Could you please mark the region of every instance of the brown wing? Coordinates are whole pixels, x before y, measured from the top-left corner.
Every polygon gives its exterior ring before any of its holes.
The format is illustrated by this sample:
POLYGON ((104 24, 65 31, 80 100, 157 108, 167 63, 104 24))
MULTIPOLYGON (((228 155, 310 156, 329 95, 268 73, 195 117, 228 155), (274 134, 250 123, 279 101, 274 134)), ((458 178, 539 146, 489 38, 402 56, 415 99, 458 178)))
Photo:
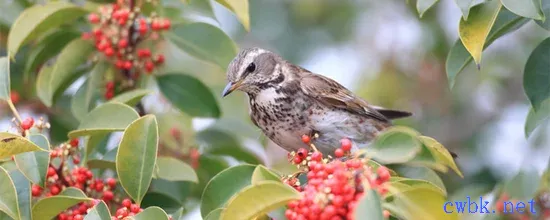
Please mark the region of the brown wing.
POLYGON ((305 94, 328 106, 347 110, 354 113, 365 116, 377 119, 383 122, 389 122, 389 120, 383 115, 369 106, 365 101, 360 98, 356 97, 353 93, 337 82, 321 75, 311 73, 307 73, 302 76, 300 82, 301 88, 305 94))

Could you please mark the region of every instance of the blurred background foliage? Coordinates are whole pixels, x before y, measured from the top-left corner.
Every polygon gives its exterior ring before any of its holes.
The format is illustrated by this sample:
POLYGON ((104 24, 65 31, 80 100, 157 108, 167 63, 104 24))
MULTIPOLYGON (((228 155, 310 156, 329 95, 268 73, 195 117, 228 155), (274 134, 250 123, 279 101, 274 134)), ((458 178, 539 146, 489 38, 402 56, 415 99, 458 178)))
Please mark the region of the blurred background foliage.
MULTIPOLYGON (((434 138, 459 156, 457 163, 465 175, 464 180, 452 172, 440 174, 450 195, 465 186, 490 189, 499 182, 515 175, 519 170, 534 167, 541 173, 546 168, 550 147, 548 126, 541 126, 526 140, 524 133, 524 123, 529 110, 529 103, 522 87, 523 70, 529 54, 549 33, 531 21, 518 30, 498 39, 484 51, 484 58, 479 70, 471 62, 457 78, 454 89, 449 89, 445 69, 445 61, 450 48, 458 38, 458 25, 461 13, 453 0, 442 0, 419 18, 414 1, 392 0, 381 1, 363 0, 250 0, 251 31, 247 32, 232 12, 217 4, 206 5, 198 0, 189 0, 188 6, 174 0, 162 1, 166 6, 165 16, 173 16, 178 22, 203 21, 219 27, 242 48, 256 46, 274 51, 290 61, 314 72, 328 76, 338 81, 372 104, 414 112, 414 117, 394 122, 397 124, 411 126, 423 134, 434 138), (182 10, 171 15, 169 8, 182 10)), ((193 75, 212 88, 222 110, 221 120, 190 118, 178 112, 165 113, 178 118, 177 123, 170 116, 165 120, 159 118, 161 139, 175 123, 184 131, 186 143, 198 146, 213 144, 208 135, 217 135, 220 143, 240 145, 247 151, 254 152, 261 161, 283 172, 295 169, 286 162, 286 153, 269 141, 250 123, 246 94, 240 93, 221 99, 220 94, 226 81, 224 69, 217 66, 191 57, 170 42, 159 47, 167 57, 163 72, 177 71, 193 75), (222 136, 214 132, 223 132, 227 136, 222 136)), ((51 139, 61 141, 66 139, 66 133, 77 126, 77 122, 61 106, 67 106, 74 90, 69 89, 52 110, 40 106, 39 101, 29 103, 27 107, 47 116, 52 126, 51 139)), ((6 40, 8 28, 28 3, 24 0, 0 0, 0 55, 6 55, 6 40)), ((25 84, 22 74, 12 74, 12 88, 20 92, 23 98, 34 99, 34 85, 25 84)), ((144 104, 148 112, 163 112, 170 108, 169 103, 152 96, 145 99, 144 104)), ((219 170, 236 161, 215 160, 211 157, 202 157, 200 162, 210 164, 206 169, 219 170)), ((25 59, 16 59, 11 72, 21 72, 25 65, 25 59)), ((153 191, 168 190, 161 180, 153 180, 153 191)), ((24 46, 16 56, 24 56, 29 46, 24 46)), ((7 108, 0 108, 1 114, 8 115, 7 108)), ((23 115, 31 113, 20 107, 23 115)), ((188 191, 188 187, 178 186, 181 190, 188 191)), ((194 192, 198 199, 201 190, 194 192)), ((7 118, 2 125, 9 126, 7 118)), ((173 198, 183 202, 185 198, 173 198)), ((198 176, 204 180, 210 177, 198 176)))

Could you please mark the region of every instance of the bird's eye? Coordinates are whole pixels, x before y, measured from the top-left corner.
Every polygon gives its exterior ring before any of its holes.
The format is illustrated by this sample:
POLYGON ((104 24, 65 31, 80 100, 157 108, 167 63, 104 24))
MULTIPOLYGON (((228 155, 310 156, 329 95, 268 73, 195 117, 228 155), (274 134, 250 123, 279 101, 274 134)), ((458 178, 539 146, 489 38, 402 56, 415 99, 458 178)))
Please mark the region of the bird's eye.
POLYGON ((256 65, 254 63, 250 63, 246 70, 248 71, 246 72, 254 72, 256 68, 256 65))

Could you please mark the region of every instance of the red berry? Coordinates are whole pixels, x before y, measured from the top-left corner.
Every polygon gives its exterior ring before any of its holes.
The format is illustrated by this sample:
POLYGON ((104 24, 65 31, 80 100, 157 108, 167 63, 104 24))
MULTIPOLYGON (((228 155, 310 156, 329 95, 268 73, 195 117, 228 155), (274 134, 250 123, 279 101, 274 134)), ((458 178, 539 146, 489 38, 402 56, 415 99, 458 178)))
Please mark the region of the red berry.
POLYGON ((148 29, 146 25, 140 25, 138 29, 138 30, 141 35, 145 35, 147 33, 148 29))
POLYGON ((122 60, 118 60, 115 62, 115 66, 119 69, 124 69, 124 61, 122 60))
POLYGON ((120 41, 119 39, 118 46, 120 48, 126 48, 128 45, 128 40, 126 39, 121 39, 120 41))
POLYGON ((101 180, 97 180, 99 181, 96 181, 95 186, 95 190, 98 192, 102 192, 104 187, 103 181, 102 183, 101 180))
POLYGON ((41 192, 42 194, 42 188, 41 190, 40 186, 36 185, 32 185, 31 191, 32 195, 32 196, 36 197, 40 196, 41 192))
POLYGON ((115 188, 116 186, 117 180, 113 178, 108 178, 106 181, 106 182, 111 188, 115 188))
POLYGON ((151 28, 156 31, 156 30, 160 30, 161 28, 161 26, 158 20, 153 20, 151 24, 151 28))
POLYGON ((140 212, 140 207, 136 204, 131 204, 130 211, 137 214, 138 213, 140 212))
POLYGON ((103 34, 102 30, 100 29, 97 29, 93 30, 93 33, 95 37, 99 39, 103 34))
POLYGON ((176 127, 172 127, 170 130, 170 132, 171 136, 175 139, 180 139, 181 137, 181 131, 176 127))
POLYGON ((10 99, 13 104, 17 104, 19 102, 20 98, 19 93, 16 91, 11 91, 10 94, 10 99))
POLYGON ((47 176, 48 177, 50 177, 56 174, 56 170, 52 167, 48 167, 47 176))
POLYGON ((341 147, 343 151, 348 152, 350 151, 352 147, 352 143, 350 139, 346 138, 345 138, 341 140, 341 147))
POLYGON ((298 156, 302 158, 306 158, 308 154, 308 150, 307 150, 304 148, 300 148, 297 153, 298 156))
POLYGON ((138 49, 137 52, 138 56, 142 58, 149 57, 151 56, 151 53, 149 49, 138 49))
POLYGON ((83 220, 84 218, 82 215, 78 214, 76 215, 74 215, 73 220, 83 220))
POLYGON ((99 16, 97 14, 93 13, 92 13, 88 15, 88 19, 90 23, 95 24, 99 22, 100 20, 99 16))
POLYGON ((60 220, 68 220, 68 218, 66 214, 65 213, 61 213, 59 214, 57 219, 60 220))
POLYGON ((34 124, 34 119, 30 117, 28 118, 26 118, 21 124, 21 128, 24 130, 29 130, 34 124))
POLYGON ((128 61, 124 62, 124 67, 123 65, 124 69, 129 70, 132 68, 132 62, 131 61, 128 61))
POLYGON ((151 61, 146 61, 145 64, 145 70, 149 73, 151 73, 153 71, 154 67, 154 63, 151 61))
POLYGON ((106 56, 107 56, 109 57, 114 55, 114 51, 112 47, 107 47, 104 52, 106 56))
POLYGON ((104 95, 104 98, 107 100, 109 100, 113 98, 114 96, 114 92, 112 91, 106 91, 104 95))
POLYGON ((116 212, 115 215, 118 216, 126 217, 128 214, 128 209, 124 207, 121 207, 123 208, 119 208, 116 212))
POLYGON ((74 164, 79 164, 80 162, 80 157, 78 156, 73 156, 72 160, 73 158, 73 161, 74 164))
POLYGON ((337 148, 339 149, 336 149, 334 153, 337 158, 343 157, 344 156, 344 152, 341 148, 337 148))
POLYGON ((132 204, 131 200, 129 199, 124 199, 121 204, 123 204, 121 205, 127 208, 130 208, 132 204))
POLYGON ((102 200, 103 199, 105 201, 111 201, 114 197, 114 195, 112 191, 106 190, 108 191, 104 191, 103 194, 102 200))
POLYGON ((315 151, 317 152, 313 152, 311 156, 311 160, 315 161, 319 161, 317 162, 321 161, 323 156, 321 152, 315 151))
POLYGON ((166 30, 170 29, 171 25, 171 24, 170 20, 166 19, 165 18, 161 24, 162 26, 161 28, 165 30, 166 30))
POLYGON ((164 55, 160 54, 158 54, 156 59, 156 63, 159 64, 160 64, 164 63, 165 59, 164 55))
POLYGON ((70 145, 73 147, 78 147, 79 143, 79 139, 75 138, 73 138, 72 140, 71 138, 70 145))
POLYGON ((60 190, 59 187, 58 187, 54 185, 50 187, 50 192, 52 195, 56 195, 59 194, 60 190))
POLYGON ((294 157, 293 162, 296 164, 298 164, 302 162, 303 160, 303 158, 296 156, 298 157, 294 157))
POLYGON ((108 90, 113 90, 115 86, 114 82, 112 81, 108 81, 107 83, 106 81, 105 88, 108 90))
POLYGON ((377 170, 377 174, 380 181, 385 182, 389 180, 391 176, 389 171, 386 167, 382 166, 379 166, 377 170))
POLYGON ((310 137, 307 135, 302 135, 302 142, 306 144, 309 144, 310 142, 310 137))

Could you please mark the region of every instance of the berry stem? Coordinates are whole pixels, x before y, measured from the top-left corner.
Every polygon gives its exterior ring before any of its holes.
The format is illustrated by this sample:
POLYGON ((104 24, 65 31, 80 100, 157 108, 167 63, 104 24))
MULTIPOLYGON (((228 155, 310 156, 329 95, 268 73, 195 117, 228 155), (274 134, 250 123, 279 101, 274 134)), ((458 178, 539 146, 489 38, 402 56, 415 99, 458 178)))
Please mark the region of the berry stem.
POLYGON ((21 124, 22 120, 17 110, 14 105, 10 99, 7 100, 7 101, 10 108, 10 109, 15 117, 21 124))

